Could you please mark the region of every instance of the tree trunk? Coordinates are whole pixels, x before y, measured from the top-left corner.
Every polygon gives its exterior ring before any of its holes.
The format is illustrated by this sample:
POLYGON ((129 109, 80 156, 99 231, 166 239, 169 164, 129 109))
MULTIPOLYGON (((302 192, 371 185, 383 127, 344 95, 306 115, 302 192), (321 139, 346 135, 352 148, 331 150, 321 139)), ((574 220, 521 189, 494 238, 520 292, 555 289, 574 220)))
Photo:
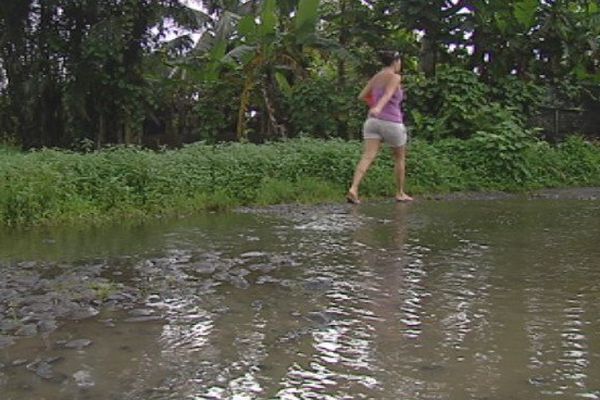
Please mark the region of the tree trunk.
MULTIPOLYGON (((345 48, 350 41, 350 36, 348 26, 348 22, 345 18, 347 14, 348 8, 347 0, 340 0, 340 13, 341 19, 340 24, 339 41, 340 45, 345 48)), ((347 79, 346 61, 339 58, 337 67, 338 77, 338 84, 340 88, 346 87, 347 79)), ((349 130, 345 119, 338 119, 336 122, 336 126, 337 136, 352 140, 353 136, 349 130)))
POLYGON ((285 138, 287 137, 286 129, 284 125, 279 123, 276 116, 276 110, 270 96, 269 92, 265 86, 262 89, 263 97, 264 95, 265 104, 270 125, 275 135, 285 138))
POLYGON ((104 115, 100 114, 98 121, 98 129, 96 137, 96 148, 99 150, 105 141, 106 139, 106 129, 104 115))
POLYGON ((15 132, 24 150, 35 146, 35 139, 29 127, 25 104, 30 99, 25 90, 25 84, 28 79, 28 75, 25 65, 29 56, 26 35, 29 15, 32 1, 21 0, 17 2, 0 1, 0 11, 2 16, 3 28, 0 55, 6 74, 6 91, 10 104, 10 112, 14 125, 15 132))
MULTIPOLYGON (((347 14, 347 0, 340 0, 340 28, 338 41, 342 47, 346 47, 349 41, 349 32, 347 28, 347 22, 345 18, 347 14)), ((338 82, 342 87, 346 82, 346 64, 343 59, 339 59, 337 68, 338 70, 338 82)))
POLYGON ((430 29, 426 29, 424 35, 422 39, 420 55, 420 60, 421 68, 427 77, 431 77, 435 76, 436 72, 437 60, 437 44, 435 36, 430 29))

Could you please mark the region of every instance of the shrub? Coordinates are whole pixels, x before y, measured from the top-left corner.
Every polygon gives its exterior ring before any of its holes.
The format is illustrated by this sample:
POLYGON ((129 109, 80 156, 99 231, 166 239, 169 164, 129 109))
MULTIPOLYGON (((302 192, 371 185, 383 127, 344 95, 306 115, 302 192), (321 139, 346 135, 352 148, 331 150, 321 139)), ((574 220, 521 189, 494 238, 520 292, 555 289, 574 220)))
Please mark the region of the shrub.
MULTIPOLYGON (((244 204, 265 204, 341 200, 350 182, 362 147, 359 141, 325 140, 300 138, 262 145, 246 144, 208 145, 200 142, 180 149, 155 152, 133 147, 115 147, 85 154, 47 149, 28 153, 0 153, 0 224, 18 226, 61 221, 103 221, 125 216, 141 217, 206 209, 217 210, 244 204)), ((414 193, 424 193, 466 190, 508 189, 513 190, 553 186, 586 185, 600 185, 600 147, 575 136, 556 147, 535 139, 534 134, 507 118, 492 130, 479 131, 469 140, 450 138, 434 143, 416 139, 410 143, 407 164, 407 188, 414 193)), ((395 190, 392 156, 385 149, 369 171, 361 188, 361 196, 391 196, 395 190)))
POLYGON ((414 76, 406 79, 407 94, 406 107, 409 119, 413 124, 417 136, 432 141, 450 137, 469 138, 478 128, 472 124, 478 120, 472 115, 483 106, 489 103, 489 88, 478 80, 477 76, 472 72, 456 67, 441 66, 435 77, 431 79, 425 79, 421 76, 414 76))
POLYGON ((292 137, 304 134, 310 134, 314 137, 325 138, 340 137, 351 138, 359 136, 366 112, 366 106, 357 99, 359 88, 356 84, 341 86, 334 80, 320 77, 308 79, 296 84, 285 100, 285 105, 289 119, 290 133, 292 137))
MULTIPOLYGON (((491 132, 497 130, 505 121, 522 126, 545 100, 547 92, 542 87, 510 77, 504 78, 493 84, 486 84, 480 81, 477 75, 471 71, 456 67, 442 66, 434 78, 428 79, 418 75, 407 77, 406 83, 407 91, 406 107, 408 120, 412 124, 416 136, 431 141, 436 141, 452 137, 467 139, 479 132, 491 132)), ((514 129, 505 125, 502 129, 514 129)))

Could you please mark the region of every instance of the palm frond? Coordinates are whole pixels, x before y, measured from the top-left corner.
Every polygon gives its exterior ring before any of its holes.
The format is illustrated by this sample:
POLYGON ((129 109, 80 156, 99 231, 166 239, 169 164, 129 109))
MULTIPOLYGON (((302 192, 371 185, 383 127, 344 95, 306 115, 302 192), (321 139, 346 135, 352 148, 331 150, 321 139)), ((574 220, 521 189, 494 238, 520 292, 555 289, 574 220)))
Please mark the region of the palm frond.
POLYGON ((188 7, 179 7, 171 12, 169 16, 173 19, 175 23, 183 27, 196 30, 201 28, 205 26, 212 18, 205 12, 188 7))
POLYGON ((238 62, 243 63, 248 60, 254 55, 256 54, 257 46, 240 45, 227 53, 225 57, 226 59, 238 62))

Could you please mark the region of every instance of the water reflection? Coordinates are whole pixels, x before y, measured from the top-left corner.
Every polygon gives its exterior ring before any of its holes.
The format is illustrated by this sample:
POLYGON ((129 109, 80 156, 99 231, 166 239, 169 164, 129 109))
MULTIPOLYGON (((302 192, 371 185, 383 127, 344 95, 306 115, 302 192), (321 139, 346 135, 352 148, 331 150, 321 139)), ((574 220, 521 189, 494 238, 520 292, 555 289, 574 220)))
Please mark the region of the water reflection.
MULTIPOLYGON (((499 202, 399 203, 352 206, 293 206, 188 220, 142 237, 151 238, 151 251, 136 247, 137 256, 121 253, 109 261, 117 276, 140 289, 143 311, 162 320, 133 324, 114 318, 116 336, 96 327, 84 332, 97 343, 56 369, 72 378, 61 386, 33 379, 34 393, 66 393, 78 399, 104 390, 120 399, 445 399, 600 399, 600 289, 599 206, 595 202, 503 201, 499 202), (95 380, 94 390, 80 391, 72 375, 81 369, 90 372, 95 380), (121 371, 123 378, 108 384, 105 378, 121 371), (119 343, 132 347, 134 355, 124 356, 119 343)), ((14 384, 30 376, 30 371, 0 367, 0 388, 8 389, 9 399, 28 399, 14 384)), ((8 365, 28 350, 15 345, 0 357, 0 364, 8 365)), ((72 331, 71 324, 56 334, 72 331)), ((93 264, 82 257, 79 264, 93 264)))

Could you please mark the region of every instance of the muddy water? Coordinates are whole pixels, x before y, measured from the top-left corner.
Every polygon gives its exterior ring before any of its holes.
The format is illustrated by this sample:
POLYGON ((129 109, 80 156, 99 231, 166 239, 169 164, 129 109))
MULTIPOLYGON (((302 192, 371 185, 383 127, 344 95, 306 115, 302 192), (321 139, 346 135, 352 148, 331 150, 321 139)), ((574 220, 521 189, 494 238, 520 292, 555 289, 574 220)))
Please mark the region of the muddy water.
POLYGON ((61 274, 96 271, 106 293, 94 303, 99 314, 71 321, 57 318, 57 328, 24 337, 10 332, 11 343, 0 350, 0 399, 401 399, 600 399, 600 201, 507 199, 498 201, 425 201, 412 204, 375 203, 358 206, 291 206, 213 215, 135 226, 80 231, 43 231, 1 234, 1 265, 5 272, 26 264, 28 269, 49 268, 44 278, 60 279, 61 274), (129 287, 131 303, 111 303, 111 295, 129 287))

